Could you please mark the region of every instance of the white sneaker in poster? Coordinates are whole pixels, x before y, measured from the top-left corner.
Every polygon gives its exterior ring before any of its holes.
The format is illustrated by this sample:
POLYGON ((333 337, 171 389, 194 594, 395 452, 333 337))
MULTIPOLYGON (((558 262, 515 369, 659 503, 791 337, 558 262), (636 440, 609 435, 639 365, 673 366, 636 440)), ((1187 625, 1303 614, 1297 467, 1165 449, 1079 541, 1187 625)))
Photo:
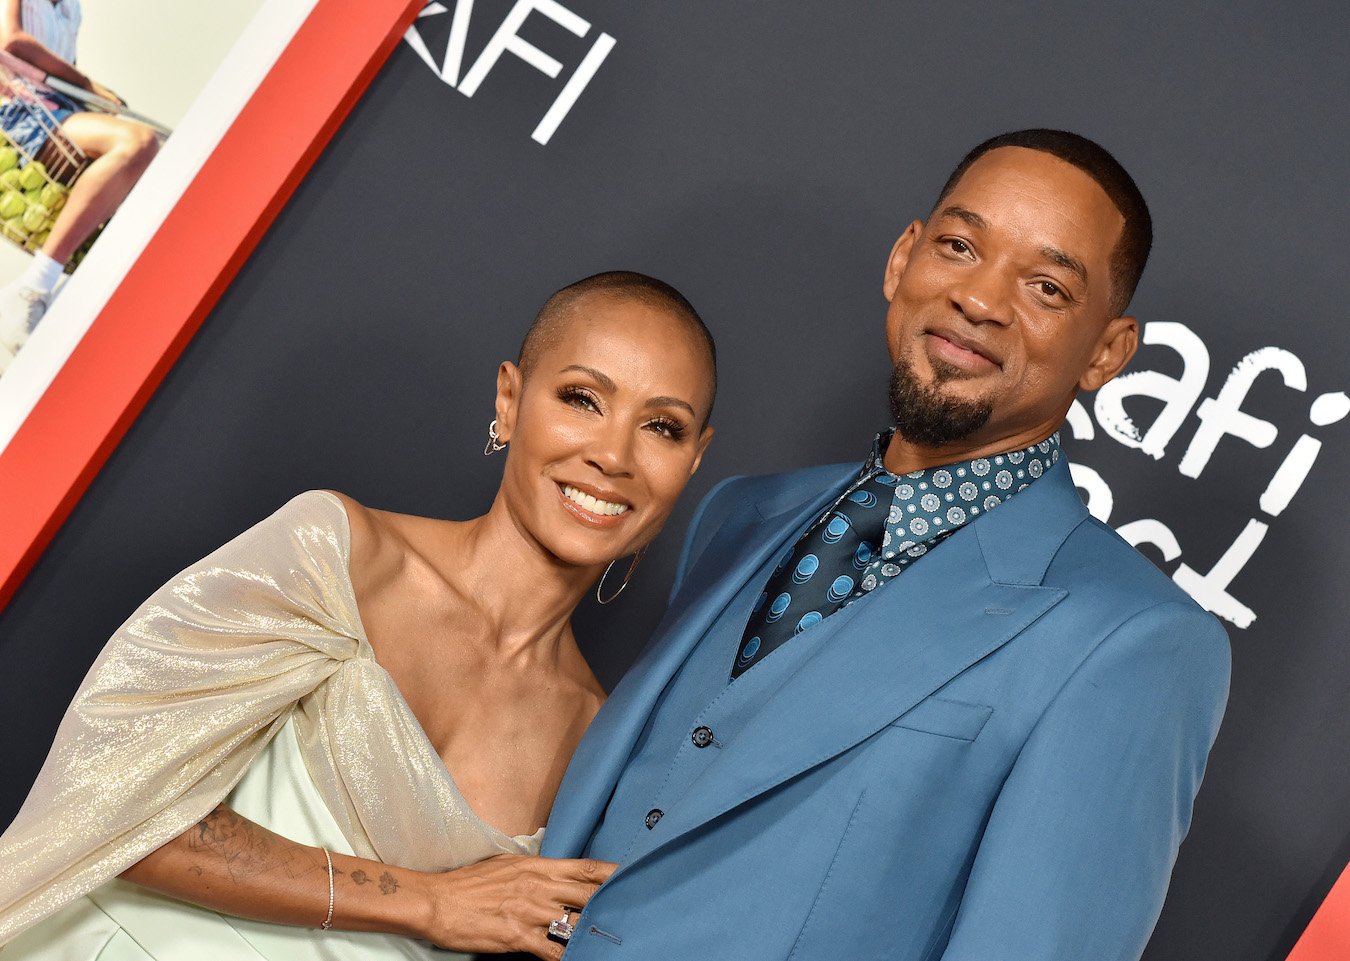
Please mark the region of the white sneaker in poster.
POLYGON ((6 369, 46 311, 50 296, 27 286, 12 284, 0 289, 0 374, 6 369))

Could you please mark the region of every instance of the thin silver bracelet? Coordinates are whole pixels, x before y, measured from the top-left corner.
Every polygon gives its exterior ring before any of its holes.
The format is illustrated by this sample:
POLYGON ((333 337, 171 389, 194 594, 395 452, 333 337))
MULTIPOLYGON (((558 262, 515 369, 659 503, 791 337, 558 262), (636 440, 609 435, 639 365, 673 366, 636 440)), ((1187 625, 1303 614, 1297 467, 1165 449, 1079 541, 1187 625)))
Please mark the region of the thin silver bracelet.
POLYGON ((335 902, 334 870, 331 855, 326 847, 321 850, 323 850, 327 863, 329 894, 329 902, 327 916, 321 925, 321 930, 329 930, 332 926, 335 902))

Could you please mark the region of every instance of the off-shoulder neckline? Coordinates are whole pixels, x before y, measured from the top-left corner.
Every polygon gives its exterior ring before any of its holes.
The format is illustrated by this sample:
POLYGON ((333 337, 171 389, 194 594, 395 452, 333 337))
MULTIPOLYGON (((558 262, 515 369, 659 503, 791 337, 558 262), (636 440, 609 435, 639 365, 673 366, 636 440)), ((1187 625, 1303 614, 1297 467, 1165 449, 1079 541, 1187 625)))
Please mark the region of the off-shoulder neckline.
POLYGON ((415 722, 425 750, 436 760, 448 783, 463 803, 465 808, 494 838, 524 843, 542 839, 546 826, 540 826, 533 834, 509 835, 486 820, 473 808, 457 785, 444 759, 435 748, 392 675, 379 663, 361 615, 350 573, 351 539, 350 519, 345 506, 337 496, 326 490, 314 491, 335 506, 341 518, 340 531, 340 544, 342 549, 340 586, 344 591, 352 613, 353 627, 358 634, 357 640, 364 648, 368 658, 388 679, 391 688, 415 722))

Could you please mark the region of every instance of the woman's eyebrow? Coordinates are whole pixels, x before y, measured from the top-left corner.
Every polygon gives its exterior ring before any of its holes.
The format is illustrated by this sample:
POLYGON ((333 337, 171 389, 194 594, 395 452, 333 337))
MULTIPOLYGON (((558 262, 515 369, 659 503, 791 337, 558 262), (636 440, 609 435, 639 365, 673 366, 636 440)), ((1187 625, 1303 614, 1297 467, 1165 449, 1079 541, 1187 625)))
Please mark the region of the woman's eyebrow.
POLYGON ((561 369, 559 373, 565 373, 571 371, 576 371, 584 373, 590 376, 594 379, 606 390, 612 392, 616 390, 616 385, 612 379, 600 371, 593 368, 582 365, 570 365, 561 369))
MULTIPOLYGON (((560 373, 573 372, 581 372, 593 378, 601 387, 610 392, 616 391, 617 387, 613 380, 597 369, 583 365, 573 364, 560 369, 560 373)), ((676 397, 663 395, 651 398, 645 402, 644 407, 648 408, 665 407, 676 407, 686 411, 692 417, 698 416, 691 404, 686 401, 676 397)))
POLYGON ((697 416, 692 406, 687 402, 679 398, 668 396, 657 396, 648 400, 644 406, 648 408, 663 407, 676 407, 686 411, 692 417, 697 416))

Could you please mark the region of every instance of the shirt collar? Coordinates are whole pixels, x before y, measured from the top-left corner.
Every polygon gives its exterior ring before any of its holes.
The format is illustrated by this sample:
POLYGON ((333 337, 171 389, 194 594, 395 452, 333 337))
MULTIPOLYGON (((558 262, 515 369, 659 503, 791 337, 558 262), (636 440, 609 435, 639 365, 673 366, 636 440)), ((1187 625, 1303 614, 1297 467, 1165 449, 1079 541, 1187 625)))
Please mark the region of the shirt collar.
MULTIPOLYGON (((1060 456, 1061 444, 1060 432, 1057 431, 1045 440, 1020 449, 1007 451, 984 458, 976 458, 933 467, 903 475, 891 475, 917 478, 922 475, 944 469, 950 471, 960 467, 968 468, 980 461, 987 461, 992 464, 995 458, 1008 457, 1016 452, 1025 456, 1017 461, 1037 454, 1041 457, 1049 456, 1052 462, 1057 462, 1060 456)), ((889 473, 884 466, 884 455, 895 432, 895 428, 889 428, 878 433, 875 438, 870 453, 863 466, 860 476, 868 476, 884 471, 889 473)))
POLYGON ((892 474, 884 468, 883 459, 888 444, 895 431, 891 429, 878 434, 859 477, 859 483, 877 475, 895 490, 892 512, 887 522, 882 552, 883 559, 891 560, 901 551, 926 551, 927 547, 1002 503, 1029 486, 1057 462, 1062 452, 1059 432, 1035 444, 985 457, 973 458, 899 475, 892 474), (925 519, 915 522, 914 514, 926 515, 925 519))

